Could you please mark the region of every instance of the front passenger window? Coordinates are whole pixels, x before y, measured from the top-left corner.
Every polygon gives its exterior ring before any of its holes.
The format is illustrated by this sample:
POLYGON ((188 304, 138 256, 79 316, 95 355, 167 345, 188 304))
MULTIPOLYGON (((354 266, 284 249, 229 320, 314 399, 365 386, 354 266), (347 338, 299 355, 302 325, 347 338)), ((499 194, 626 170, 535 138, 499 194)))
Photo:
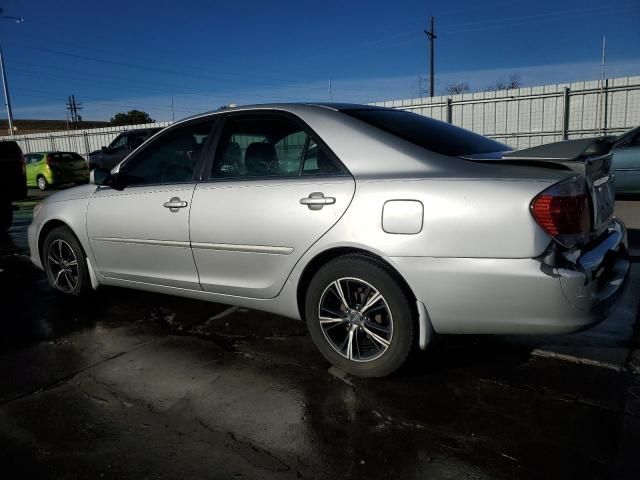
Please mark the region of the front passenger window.
POLYGON ((177 183, 192 182, 200 153, 213 127, 213 121, 208 121, 184 125, 171 130, 157 139, 124 164, 120 171, 127 184, 134 185, 177 183))

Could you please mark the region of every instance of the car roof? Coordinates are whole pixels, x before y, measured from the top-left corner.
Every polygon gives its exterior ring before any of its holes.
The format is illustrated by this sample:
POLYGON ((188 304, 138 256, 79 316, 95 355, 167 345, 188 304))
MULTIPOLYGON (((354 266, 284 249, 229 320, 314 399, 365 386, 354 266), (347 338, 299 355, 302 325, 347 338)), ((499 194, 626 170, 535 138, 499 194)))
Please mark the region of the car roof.
POLYGON ((285 111, 291 113, 296 113, 301 107, 308 108, 314 108, 338 112, 346 110, 356 109, 361 110, 365 109, 376 110, 389 110, 389 108, 380 107, 368 105, 352 103, 316 102, 286 102, 284 103, 275 103, 253 104, 243 105, 202 112, 202 113, 193 115, 180 120, 174 123, 179 123, 186 121, 216 114, 222 114, 230 112, 254 111, 267 110, 276 110, 285 111))

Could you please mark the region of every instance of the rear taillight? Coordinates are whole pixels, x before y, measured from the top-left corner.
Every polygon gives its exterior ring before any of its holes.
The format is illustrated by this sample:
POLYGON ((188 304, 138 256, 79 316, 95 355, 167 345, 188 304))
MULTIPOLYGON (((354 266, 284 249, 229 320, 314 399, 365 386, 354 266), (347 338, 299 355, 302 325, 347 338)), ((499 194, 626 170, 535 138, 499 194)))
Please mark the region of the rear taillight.
POLYGON ((540 193, 532 202, 530 207, 533 216, 536 221, 552 238, 565 247, 570 248, 579 243, 584 243, 589 239, 591 228, 591 208, 586 186, 584 179, 577 177, 554 185, 540 193))

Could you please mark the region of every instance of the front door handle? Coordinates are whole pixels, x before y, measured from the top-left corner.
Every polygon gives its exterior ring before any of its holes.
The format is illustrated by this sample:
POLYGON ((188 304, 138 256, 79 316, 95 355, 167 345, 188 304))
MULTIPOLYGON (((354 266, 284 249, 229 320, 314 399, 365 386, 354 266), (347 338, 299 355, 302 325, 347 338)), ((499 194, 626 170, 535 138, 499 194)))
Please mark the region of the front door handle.
POLYGON ((307 197, 300 199, 300 204, 307 205, 310 210, 318 210, 322 209, 324 205, 328 205, 335 204, 336 200, 334 197, 325 197, 322 192, 313 192, 307 197))
POLYGON ((184 208, 189 204, 185 201, 181 201, 179 197, 172 197, 169 202, 166 202, 162 205, 166 208, 169 208, 171 212, 178 212, 180 208, 184 208))

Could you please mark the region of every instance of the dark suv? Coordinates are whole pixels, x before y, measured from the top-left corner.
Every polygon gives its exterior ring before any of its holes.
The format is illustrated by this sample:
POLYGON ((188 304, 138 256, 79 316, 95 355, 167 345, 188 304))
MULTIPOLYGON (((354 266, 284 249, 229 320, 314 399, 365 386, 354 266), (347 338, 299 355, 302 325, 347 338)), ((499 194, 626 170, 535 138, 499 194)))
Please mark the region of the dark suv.
POLYGON ((88 164, 90 169, 99 168, 111 169, 119 163, 130 153, 153 135, 163 128, 148 128, 146 129, 139 129, 126 131, 117 136, 108 146, 90 153, 88 157, 88 164))
POLYGON ((27 194, 24 156, 18 144, 14 141, 0 141, 0 231, 6 231, 11 225, 13 217, 13 210, 12 201, 25 198, 27 194))

